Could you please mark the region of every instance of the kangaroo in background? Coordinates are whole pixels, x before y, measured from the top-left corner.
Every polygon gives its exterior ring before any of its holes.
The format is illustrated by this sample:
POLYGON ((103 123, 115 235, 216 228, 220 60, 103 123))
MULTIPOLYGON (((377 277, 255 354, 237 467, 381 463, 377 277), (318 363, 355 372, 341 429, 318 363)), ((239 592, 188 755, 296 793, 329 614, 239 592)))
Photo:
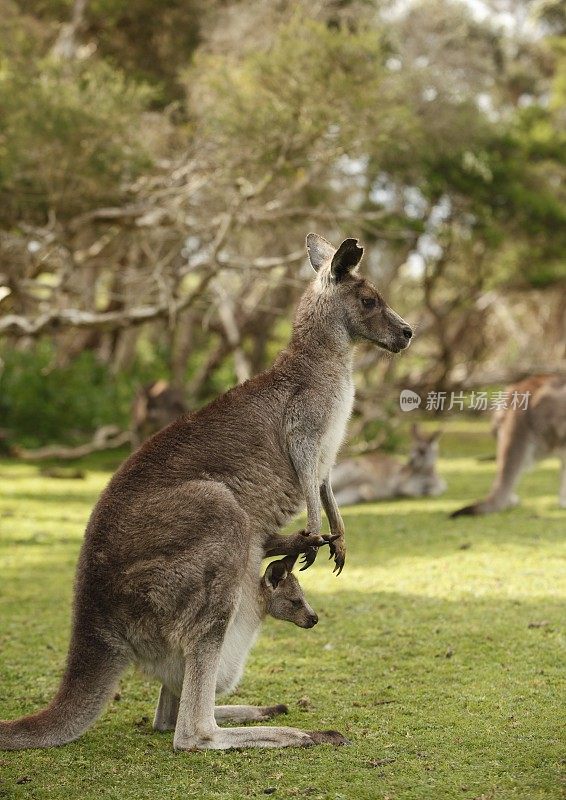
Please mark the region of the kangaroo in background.
POLYGON ((332 469, 332 484, 336 500, 339 505, 347 505, 401 497, 438 496, 446 490, 446 482, 437 474, 436 465, 438 454, 438 440, 441 434, 440 429, 429 436, 421 432, 416 424, 412 426, 412 440, 409 458, 404 464, 394 457, 379 451, 362 456, 343 460, 332 469))
POLYGON ((59 746, 80 736, 100 714, 125 666, 134 661, 180 698, 173 743, 176 750, 306 746, 321 742, 344 743, 338 732, 312 733, 286 727, 219 728, 214 713, 216 691, 224 692, 243 663, 256 631, 254 601, 262 558, 276 533, 307 505, 307 542, 321 541, 321 503, 328 517, 335 571, 341 571, 346 557, 344 525, 331 489, 330 472, 345 432, 354 397, 353 353, 356 342, 366 340, 394 354, 409 346, 413 330, 386 303, 376 288, 356 272, 363 250, 354 239, 346 239, 337 249, 319 235, 309 234, 306 247, 315 275, 297 306, 291 340, 270 369, 225 393, 203 409, 181 417, 149 439, 122 464, 99 499, 88 523, 77 569, 72 633, 66 667, 58 692, 47 709, 18 720, 0 723, 0 749, 59 746))
POLYGON ((514 490, 522 474, 534 461, 556 453, 562 460, 559 495, 559 505, 566 509, 566 376, 537 375, 506 388, 510 398, 515 391, 519 394, 530 393, 527 408, 509 406, 495 413, 494 428, 497 439, 497 474, 490 493, 487 498, 457 510, 450 516, 477 515, 503 510, 519 503, 514 490))
MULTIPOLYGON (((267 615, 279 620, 288 621, 302 628, 311 628, 318 623, 318 617, 307 601, 299 582, 292 572, 297 556, 292 556, 270 563, 256 589, 255 595, 250 598, 250 626, 255 625, 254 637, 248 642, 248 652, 257 637, 262 624, 267 615)), ((288 709, 284 704, 272 706, 226 705, 215 706, 214 713, 216 722, 258 722, 267 720, 279 714, 287 713, 288 709)), ((182 679, 180 674, 177 691, 172 691, 168 686, 162 685, 155 714, 153 726, 155 730, 163 731, 174 730, 177 720, 182 679)), ((224 682, 217 686, 217 694, 224 694, 233 691, 241 679, 247 653, 238 654, 232 663, 233 673, 228 667, 223 676, 224 682)), ((280 537, 286 539, 292 537, 280 537)))
POLYGON ((131 429, 132 449, 137 448, 141 443, 173 421, 179 416, 188 411, 181 391, 173 387, 165 380, 159 380, 141 387, 136 393, 132 406, 132 420, 131 429))

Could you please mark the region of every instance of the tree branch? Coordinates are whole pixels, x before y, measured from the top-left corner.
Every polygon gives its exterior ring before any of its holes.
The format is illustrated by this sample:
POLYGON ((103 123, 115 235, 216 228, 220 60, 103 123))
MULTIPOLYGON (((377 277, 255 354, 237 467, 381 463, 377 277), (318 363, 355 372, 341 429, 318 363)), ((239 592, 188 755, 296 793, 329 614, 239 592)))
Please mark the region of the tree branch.
POLYGON ((55 458, 68 460, 80 458, 95 452, 118 448, 130 443, 131 439, 131 431, 121 431, 115 425, 104 426, 97 430, 91 441, 79 446, 69 447, 58 445, 50 445, 33 450, 28 450, 20 448, 14 448, 14 455, 26 461, 46 460, 55 458))

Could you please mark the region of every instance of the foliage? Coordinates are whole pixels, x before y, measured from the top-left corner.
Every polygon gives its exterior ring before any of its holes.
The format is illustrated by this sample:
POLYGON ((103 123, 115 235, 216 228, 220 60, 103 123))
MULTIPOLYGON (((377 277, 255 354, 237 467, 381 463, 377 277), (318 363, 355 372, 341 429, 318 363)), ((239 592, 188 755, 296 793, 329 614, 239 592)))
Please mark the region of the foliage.
POLYGON ((0 374, 0 417, 3 429, 10 431, 11 438, 26 446, 32 447, 51 442, 74 442, 90 438, 93 432, 102 425, 116 424, 128 430, 130 423, 130 410, 134 392, 143 383, 157 378, 164 367, 154 360, 149 363, 138 362, 128 372, 112 375, 105 364, 98 362, 93 353, 85 351, 66 366, 56 366, 53 349, 45 343, 37 349, 26 352, 6 351, 2 354, 3 368, 0 374))
POLYGON ((28 221, 43 220, 49 213, 68 218, 100 204, 115 202, 120 196, 122 184, 149 166, 150 160, 140 135, 139 119, 151 98, 149 87, 126 80, 123 74, 104 63, 78 62, 70 65, 47 58, 23 68, 21 63, 4 60, 0 74, 0 105, 3 111, 0 121, 0 219, 9 224, 11 220, 28 221))
MULTIPOLYGON (((74 744, 51 750, 1 754, 0 795, 14 800, 32 795, 40 800, 71 798, 235 798, 264 795, 265 789, 276 788, 275 797, 371 800, 388 797, 408 800, 492 798, 496 800, 559 800, 564 710, 557 701, 562 687, 564 514, 556 508, 557 461, 542 462, 523 480, 524 507, 486 519, 448 520, 446 513, 469 499, 483 495, 493 479, 494 464, 477 462, 475 456, 492 452, 493 444, 485 426, 450 424, 442 445, 441 471, 449 482, 449 493, 441 498, 383 503, 346 510, 349 558, 341 578, 333 577, 324 558, 299 577, 321 621, 311 632, 269 620, 253 653, 234 703, 286 702, 291 710, 284 723, 306 729, 336 728, 352 739, 349 748, 173 754, 171 735, 152 733, 150 720, 158 686, 130 670, 122 680, 119 695, 92 729, 74 744)), ((98 454, 83 465, 89 471, 86 481, 42 479, 34 466, 2 463, 0 566, 1 718, 9 718, 36 709, 51 698, 61 672, 67 642, 73 572, 85 522, 96 497, 108 480, 109 454, 98 454)))
MULTIPOLYGON (((182 89, 177 72, 186 65, 200 40, 200 29, 206 7, 210 10, 214 3, 204 3, 200 0, 136 0, 135 6, 127 0, 92 0, 86 4, 85 13, 80 26, 81 40, 94 45, 99 56, 132 79, 142 83, 151 83, 156 90, 152 100, 158 108, 180 96, 182 89)), ((25 0, 26 14, 40 21, 44 30, 55 31, 71 17, 74 3, 70 0, 25 0)))
POLYGON ((355 234, 366 245, 365 271, 420 334, 398 366, 364 354, 361 381, 365 394, 377 398, 381 385, 447 388, 511 379, 525 369, 555 368, 563 359, 564 281, 566 277, 566 141, 564 137, 565 57, 563 11, 556 1, 506 5, 505 27, 498 23, 501 3, 489 4, 493 14, 480 18, 476 5, 448 0, 414 0, 392 15, 389 2, 239 2, 87 0, 30 0, 24 8, 2 0, 0 95, 0 314, 6 316, 7 345, 30 350, 50 337, 58 364, 69 364, 86 348, 114 374, 129 373, 144 351, 158 362, 165 353, 165 374, 186 389, 190 407, 267 366, 281 343, 305 274, 302 270, 304 233, 315 229, 333 241, 355 234))
MULTIPOLYGON (((400 98, 388 98, 384 90, 386 48, 379 30, 367 29, 347 34, 317 21, 298 16, 278 30, 269 49, 244 53, 241 57, 210 55, 196 59, 194 68, 186 76, 190 87, 193 112, 197 116, 205 136, 212 136, 227 155, 237 159, 234 166, 238 176, 259 174, 281 163, 285 168, 287 180, 296 179, 295 169, 304 166, 305 157, 316 158, 321 149, 332 152, 334 161, 345 153, 351 158, 367 156, 367 134, 370 128, 377 147, 392 145, 392 123, 390 115, 396 112, 397 135, 403 139, 403 110, 400 98)), ((407 127, 411 125, 409 109, 407 127)))

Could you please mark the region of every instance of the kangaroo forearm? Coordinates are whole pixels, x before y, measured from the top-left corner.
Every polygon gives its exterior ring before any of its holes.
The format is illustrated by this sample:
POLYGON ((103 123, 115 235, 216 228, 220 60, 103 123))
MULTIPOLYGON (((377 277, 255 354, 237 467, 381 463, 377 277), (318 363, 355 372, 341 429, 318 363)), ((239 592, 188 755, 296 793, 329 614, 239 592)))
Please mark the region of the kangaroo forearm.
POLYGON ((288 439, 288 448, 290 457, 306 502, 307 518, 307 531, 312 534, 319 534, 322 522, 319 490, 318 471, 318 456, 311 443, 302 435, 295 433, 288 439))
POLYGON ((322 526, 321 503, 317 476, 315 467, 305 467, 298 474, 305 498, 307 515, 307 524, 306 529, 309 534, 319 534, 322 526))
POLYGON ((315 534, 320 532, 322 525, 322 518, 318 493, 313 492, 313 496, 307 499, 307 530, 311 533, 315 534))
POLYGON ((335 566, 334 571, 340 574, 344 565, 346 557, 345 532, 344 524, 335 498, 332 489, 329 476, 327 476, 320 487, 320 498, 328 519, 331 533, 336 539, 330 543, 331 556, 334 556, 335 566))
POLYGON ((345 534, 345 529, 338 505, 335 499, 329 477, 320 485, 320 497, 324 511, 327 517, 331 534, 342 536, 345 534))
POLYGON ((271 534, 264 543, 264 557, 268 557, 293 554, 292 551, 296 543, 296 538, 297 534, 291 535, 271 534))

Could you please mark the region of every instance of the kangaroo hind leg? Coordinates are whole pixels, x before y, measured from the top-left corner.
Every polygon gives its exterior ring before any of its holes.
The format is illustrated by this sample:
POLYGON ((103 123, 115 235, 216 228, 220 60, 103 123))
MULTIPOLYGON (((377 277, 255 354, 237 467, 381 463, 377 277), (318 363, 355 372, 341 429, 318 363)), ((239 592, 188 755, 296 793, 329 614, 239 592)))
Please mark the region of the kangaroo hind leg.
MULTIPOLYGON (((224 615, 212 609, 204 621, 201 617, 200 626, 205 622, 207 630, 198 637, 193 637, 185 649, 186 667, 173 746, 177 750, 226 749, 249 747, 275 748, 280 747, 303 747, 325 742, 344 745, 347 741, 336 732, 323 732, 309 733, 289 727, 249 727, 219 728, 214 705, 216 682, 223 637, 228 624, 229 615, 227 606, 224 615)), ((226 711, 219 708, 220 718, 227 721, 226 711)), ((237 717, 237 710, 232 721, 244 721, 243 716, 237 717)))
POLYGON ((248 518, 226 486, 212 482, 203 483, 193 495, 191 524, 193 529, 191 556, 191 592, 179 596, 179 600, 186 597, 184 605, 176 605, 175 637, 184 657, 184 676, 173 743, 176 750, 213 749, 227 749, 245 747, 268 747, 309 746, 324 740, 325 734, 312 734, 286 727, 220 728, 215 717, 215 700, 222 647, 231 621, 238 609, 246 576, 251 546, 248 518), (195 513, 199 506, 204 514, 195 513))
MULTIPOLYGON (((234 705, 222 705, 214 707, 214 715, 216 723, 220 724, 228 722, 238 723, 255 722, 262 722, 281 714, 286 714, 288 710, 286 705, 278 704, 271 706, 234 705)), ((153 724, 154 729, 161 732, 175 730, 179 707, 179 699, 162 684, 153 724)))
POLYGON ((154 717, 153 726, 154 730, 161 731, 167 731, 174 730, 176 725, 179 707, 179 697, 175 696, 166 686, 162 685, 160 691, 159 697, 154 717))

